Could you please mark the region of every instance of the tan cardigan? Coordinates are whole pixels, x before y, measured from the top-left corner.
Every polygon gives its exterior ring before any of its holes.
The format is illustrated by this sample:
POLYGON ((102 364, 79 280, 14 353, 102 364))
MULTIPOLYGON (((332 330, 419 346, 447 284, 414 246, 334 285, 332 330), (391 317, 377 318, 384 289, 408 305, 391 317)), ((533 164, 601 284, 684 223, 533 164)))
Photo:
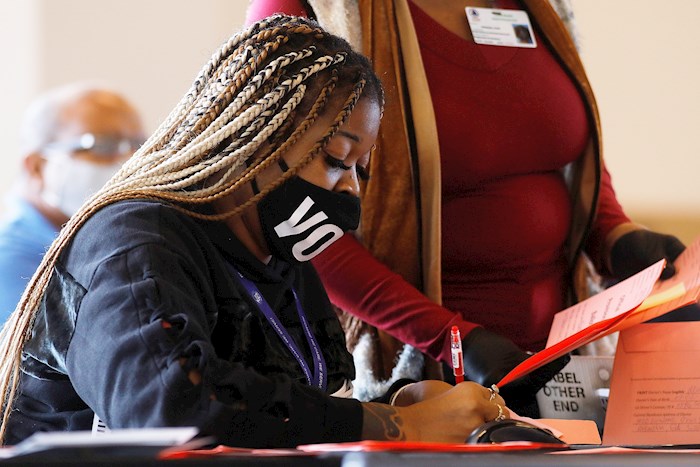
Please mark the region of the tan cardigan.
MULTIPOLYGON (((440 236, 441 182, 437 133, 430 94, 415 32, 406 0, 309 0, 320 23, 333 32, 345 37, 357 48, 370 57, 385 86, 387 103, 382 123, 382 132, 370 168, 371 180, 364 189, 362 229, 364 243, 375 256, 420 289, 438 304, 441 299, 440 236), (381 156, 389 151, 392 157, 381 156)), ((598 193, 602 163, 601 127, 596 102, 572 36, 571 13, 566 0, 523 0, 533 22, 577 85, 586 103, 592 130, 588 147, 580 159, 565 170, 574 203, 574 214, 568 251, 569 259, 573 264, 580 256, 583 240, 593 220, 598 193), (569 25, 568 31, 560 15, 569 25)), ((605 243, 609 245, 631 226, 623 226, 614 230, 605 243)))
MULTIPOLYGON (((414 26, 406 0, 308 0, 322 26, 346 38, 372 60, 375 70, 382 80, 386 94, 386 103, 379 140, 370 164, 371 179, 363 189, 362 241, 374 256, 421 290, 434 302, 441 303, 441 191, 440 154, 434 112, 414 26), (342 3, 343 15, 337 15, 342 3)), ((551 0, 557 7, 558 13, 547 0, 522 0, 533 23, 576 84, 584 100, 590 123, 591 135, 586 150, 579 159, 564 169, 573 204, 573 218, 567 252, 570 263, 575 266, 574 285, 578 298, 587 296, 591 268, 582 253, 583 243, 595 216, 602 166, 601 126, 596 102, 575 44, 559 14, 570 20, 565 0, 551 0)), ((608 247, 623 233, 639 227, 625 224, 613 230, 606 240, 608 247)))

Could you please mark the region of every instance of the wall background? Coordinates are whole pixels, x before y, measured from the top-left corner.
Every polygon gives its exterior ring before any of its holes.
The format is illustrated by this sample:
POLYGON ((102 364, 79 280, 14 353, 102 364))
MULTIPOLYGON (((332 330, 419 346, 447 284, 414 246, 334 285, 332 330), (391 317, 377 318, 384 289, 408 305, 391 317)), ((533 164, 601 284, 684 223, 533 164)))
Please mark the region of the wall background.
POLYGON ((700 234, 700 145, 696 143, 700 130, 700 42, 697 37, 697 18, 700 13, 700 2, 695 0, 667 0, 661 3, 650 0, 572 0, 581 37, 584 62, 599 104, 603 127, 605 155, 618 196, 627 212, 633 219, 650 227, 674 233, 688 242, 700 234))
MULTIPOLYGON (((572 0, 576 13, 585 63, 601 109, 606 157, 621 202, 631 216, 649 226, 677 234, 687 242, 700 234, 700 146, 697 141, 700 130, 700 42, 697 37, 696 18, 700 17, 700 0, 665 0, 662 4, 653 0, 572 0)), ((147 130, 152 132, 178 101, 210 54, 243 23, 247 0, 121 0, 115 3, 102 0, 5 0, 0 3, 0 48, 2 107, 0 114, 0 139, 3 143, 3 169, 0 173, 0 195, 7 193, 18 171, 17 137, 21 112, 38 92, 79 79, 100 81, 124 93, 142 111, 147 130)))

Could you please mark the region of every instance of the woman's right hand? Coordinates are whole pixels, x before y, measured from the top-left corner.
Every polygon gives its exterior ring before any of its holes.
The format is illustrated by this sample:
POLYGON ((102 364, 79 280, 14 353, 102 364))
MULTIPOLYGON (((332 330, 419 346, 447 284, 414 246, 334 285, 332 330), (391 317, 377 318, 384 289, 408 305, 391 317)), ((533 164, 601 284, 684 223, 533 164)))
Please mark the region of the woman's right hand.
POLYGON ((463 382, 439 395, 405 407, 396 407, 375 403, 363 403, 364 412, 363 423, 363 439, 419 441, 434 442, 463 443, 475 428, 498 417, 501 412, 506 417, 510 416, 503 399, 497 395, 493 400, 489 400, 491 393, 487 388, 472 382, 463 382))

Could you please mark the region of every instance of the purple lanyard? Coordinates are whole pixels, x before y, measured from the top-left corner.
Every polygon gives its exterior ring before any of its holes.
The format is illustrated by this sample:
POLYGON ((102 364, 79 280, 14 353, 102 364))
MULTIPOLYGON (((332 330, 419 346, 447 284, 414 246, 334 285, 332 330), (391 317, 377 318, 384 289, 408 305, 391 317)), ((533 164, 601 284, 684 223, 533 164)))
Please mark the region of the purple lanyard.
POLYGON ((317 387, 325 391, 327 384, 326 362, 320 350, 320 347, 312 332, 294 287, 292 291, 298 314, 312 354, 314 369, 313 375, 298 346, 264 298, 255 284, 244 276, 231 264, 227 263, 230 268, 236 273, 248 294, 256 303, 263 314, 298 362, 302 369, 309 385, 317 387))

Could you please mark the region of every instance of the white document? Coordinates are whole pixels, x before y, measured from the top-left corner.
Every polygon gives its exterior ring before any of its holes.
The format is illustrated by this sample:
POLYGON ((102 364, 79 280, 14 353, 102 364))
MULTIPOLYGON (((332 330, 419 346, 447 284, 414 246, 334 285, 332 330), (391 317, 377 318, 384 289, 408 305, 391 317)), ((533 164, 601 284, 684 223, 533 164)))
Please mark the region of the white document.
POLYGON ((112 430, 95 437, 91 431, 45 432, 36 433, 15 446, 4 449, 0 453, 0 458, 57 448, 101 447, 118 446, 140 446, 167 447, 183 445, 193 439, 198 434, 198 429, 194 427, 179 427, 175 428, 153 428, 112 430))
POLYGON ((549 347, 596 323, 607 320, 628 312, 641 304, 649 295, 665 264, 665 259, 660 261, 631 277, 583 301, 556 314, 551 327, 546 347, 549 347))

